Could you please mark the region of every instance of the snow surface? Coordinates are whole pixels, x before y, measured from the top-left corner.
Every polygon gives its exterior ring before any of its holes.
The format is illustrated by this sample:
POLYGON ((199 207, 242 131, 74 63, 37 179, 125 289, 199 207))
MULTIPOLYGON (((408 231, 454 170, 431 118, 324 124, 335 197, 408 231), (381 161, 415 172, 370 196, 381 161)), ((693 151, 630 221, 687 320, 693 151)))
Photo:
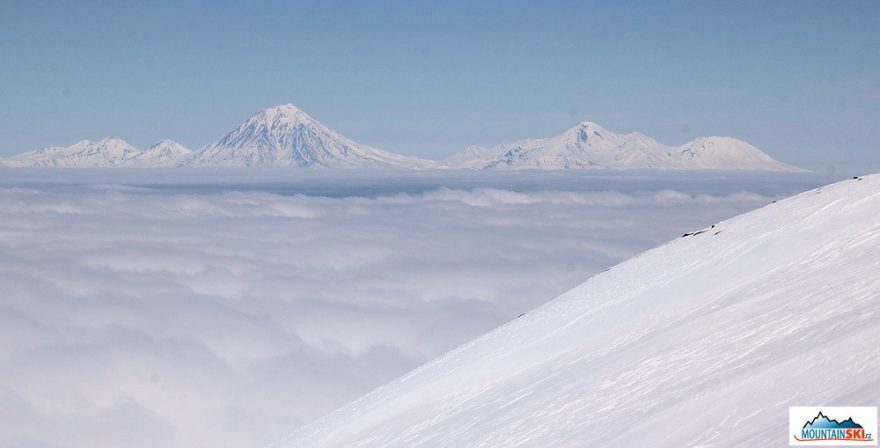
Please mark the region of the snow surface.
POLYGON ((787 441, 787 407, 822 404, 876 406, 880 399, 880 250, 880 174, 846 181, 809 191, 682 237, 615 266, 552 301, 378 389, 359 400, 294 433, 275 447, 456 447, 709 446, 785 446, 787 441))
POLYGON ((776 161, 748 143, 728 137, 702 137, 679 147, 666 146, 640 133, 615 134, 592 122, 584 122, 555 137, 525 140, 492 148, 471 146, 443 161, 436 161, 407 156, 374 148, 352 141, 324 125, 290 103, 266 109, 252 116, 235 129, 198 151, 192 152, 176 142, 164 140, 143 153, 117 138, 109 138, 98 142, 84 141, 69 147, 51 147, 19 154, 0 161, 2 165, 13 167, 157 167, 180 166, 207 167, 284 167, 430 169, 493 169, 510 170, 529 169, 548 170, 571 169, 671 169, 800 171, 795 167, 776 161))
POLYGON ((506 169, 536 169, 547 170, 570 169, 710 169, 743 170, 796 171, 800 169, 775 160, 753 146, 743 141, 728 137, 701 137, 678 147, 666 146, 640 133, 618 134, 611 132, 592 122, 582 122, 559 135, 549 138, 524 140, 512 143, 506 143, 493 148, 469 147, 445 160, 445 166, 453 168, 506 169))

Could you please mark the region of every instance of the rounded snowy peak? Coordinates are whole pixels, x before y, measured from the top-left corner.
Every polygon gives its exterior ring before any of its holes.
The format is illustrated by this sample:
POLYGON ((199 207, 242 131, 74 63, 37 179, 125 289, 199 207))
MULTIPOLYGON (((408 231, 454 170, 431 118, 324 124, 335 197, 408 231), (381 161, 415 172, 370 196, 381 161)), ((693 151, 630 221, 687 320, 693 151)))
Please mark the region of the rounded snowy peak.
POLYGON ((141 154, 143 159, 157 157, 177 157, 192 154, 192 150, 173 140, 167 139, 159 141, 141 154))
POLYGON ((699 137, 683 145, 679 149, 680 157, 689 163, 696 164, 696 167, 736 169, 758 169, 778 171, 800 171, 800 169, 778 161, 774 159, 754 146, 744 141, 732 137, 713 136, 709 137, 699 137))
POLYGON ((316 121, 307 114, 292 104, 288 103, 267 108, 250 117, 245 124, 263 124, 269 127, 285 124, 294 124, 306 122, 312 123, 316 121))
POLYGON ((699 137, 683 145, 681 149, 682 155, 688 156, 692 157, 699 154, 764 154, 754 146, 744 141, 732 137, 716 136, 699 137))
POLYGON ((189 156, 194 152, 177 142, 169 139, 163 139, 150 147, 149 149, 126 161, 123 166, 148 167, 175 166, 182 162, 184 158, 189 156))
POLYGON ((193 152, 181 144, 180 143, 170 139, 163 139, 151 146, 146 153, 155 153, 160 152, 174 154, 188 154, 193 152))
POLYGON ((90 142, 86 145, 93 148, 97 151, 116 151, 128 153, 129 152, 141 152, 121 138, 115 136, 111 136, 94 142, 90 142))
POLYGON ((301 110, 291 103, 286 103, 284 104, 278 105, 267 108, 263 111, 273 111, 294 112, 301 112, 301 110))
POLYGON ((173 145, 180 145, 179 143, 173 140, 169 139, 163 139, 158 141, 158 142, 151 146, 151 148, 160 146, 173 145))

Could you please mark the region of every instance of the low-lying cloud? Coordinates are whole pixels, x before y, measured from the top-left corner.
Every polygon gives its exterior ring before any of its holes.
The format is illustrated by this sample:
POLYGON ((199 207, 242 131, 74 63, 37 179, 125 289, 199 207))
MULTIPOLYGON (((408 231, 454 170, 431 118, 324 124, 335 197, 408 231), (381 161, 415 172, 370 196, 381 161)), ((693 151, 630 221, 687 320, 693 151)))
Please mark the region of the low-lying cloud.
POLYGON ((678 235, 768 203, 775 195, 737 190, 721 194, 691 193, 660 188, 637 191, 518 191, 490 188, 440 188, 418 193, 392 193, 371 197, 324 197, 236 191, 193 193, 111 185, 70 188, 11 187, 0 190, 0 422, 0 445, 7 447, 238 447, 263 445, 426 361, 550 299, 609 266, 678 235))

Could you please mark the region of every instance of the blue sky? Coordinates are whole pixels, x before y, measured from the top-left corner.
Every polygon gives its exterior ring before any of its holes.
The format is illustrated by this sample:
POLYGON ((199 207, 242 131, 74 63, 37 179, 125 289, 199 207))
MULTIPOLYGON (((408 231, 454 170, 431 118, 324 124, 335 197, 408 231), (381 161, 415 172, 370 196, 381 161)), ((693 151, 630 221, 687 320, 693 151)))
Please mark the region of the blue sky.
POLYGON ((290 101, 331 127, 360 142, 407 154, 440 158, 470 144, 490 145, 506 140, 554 135, 580 121, 591 120, 615 132, 640 131, 665 143, 679 144, 699 135, 730 135, 744 139, 782 160, 817 169, 838 165, 880 168, 880 1, 680 2, 327 2, 153 2, 85 1, 77 2, 3 1, 0 24, 0 154, 5 155, 44 146, 116 134, 142 149, 167 136, 195 149, 215 139, 261 108, 290 101))

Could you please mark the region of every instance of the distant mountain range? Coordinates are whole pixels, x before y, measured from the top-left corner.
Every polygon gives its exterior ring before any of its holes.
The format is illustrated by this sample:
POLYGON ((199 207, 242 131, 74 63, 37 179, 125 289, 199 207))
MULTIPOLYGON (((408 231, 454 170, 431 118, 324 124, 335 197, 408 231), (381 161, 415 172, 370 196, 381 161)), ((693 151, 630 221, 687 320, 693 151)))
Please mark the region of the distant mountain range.
POLYGON ((144 154, 120 138, 114 137, 109 137, 98 141, 83 140, 67 147, 52 146, 19 154, 2 160, 6 166, 20 167, 92 167, 125 166, 144 154))
POLYGON ((472 146, 442 161, 435 161, 397 154, 357 143, 332 130, 291 104, 286 104, 262 110, 216 141, 195 152, 172 140, 163 140, 143 152, 119 138, 111 137, 96 141, 84 140, 67 147, 50 147, 22 153, 0 160, 1 165, 13 167, 57 167, 78 168, 101 167, 247 167, 350 168, 547 170, 576 169, 648 169, 685 170, 690 169, 800 171, 795 167, 779 162, 746 142, 728 137, 701 137, 678 147, 667 146, 639 133, 615 134, 592 122, 584 122, 554 137, 524 140, 488 148, 472 146))
POLYGON ((701 137, 677 147, 664 145, 649 137, 639 133, 619 134, 611 132, 592 122, 582 122, 559 135, 547 138, 531 139, 502 144, 493 148, 470 147, 446 160, 448 166, 453 167, 489 169, 529 169, 548 170, 571 169, 682 169, 797 171, 796 167, 779 162, 748 143, 729 137, 701 137))

